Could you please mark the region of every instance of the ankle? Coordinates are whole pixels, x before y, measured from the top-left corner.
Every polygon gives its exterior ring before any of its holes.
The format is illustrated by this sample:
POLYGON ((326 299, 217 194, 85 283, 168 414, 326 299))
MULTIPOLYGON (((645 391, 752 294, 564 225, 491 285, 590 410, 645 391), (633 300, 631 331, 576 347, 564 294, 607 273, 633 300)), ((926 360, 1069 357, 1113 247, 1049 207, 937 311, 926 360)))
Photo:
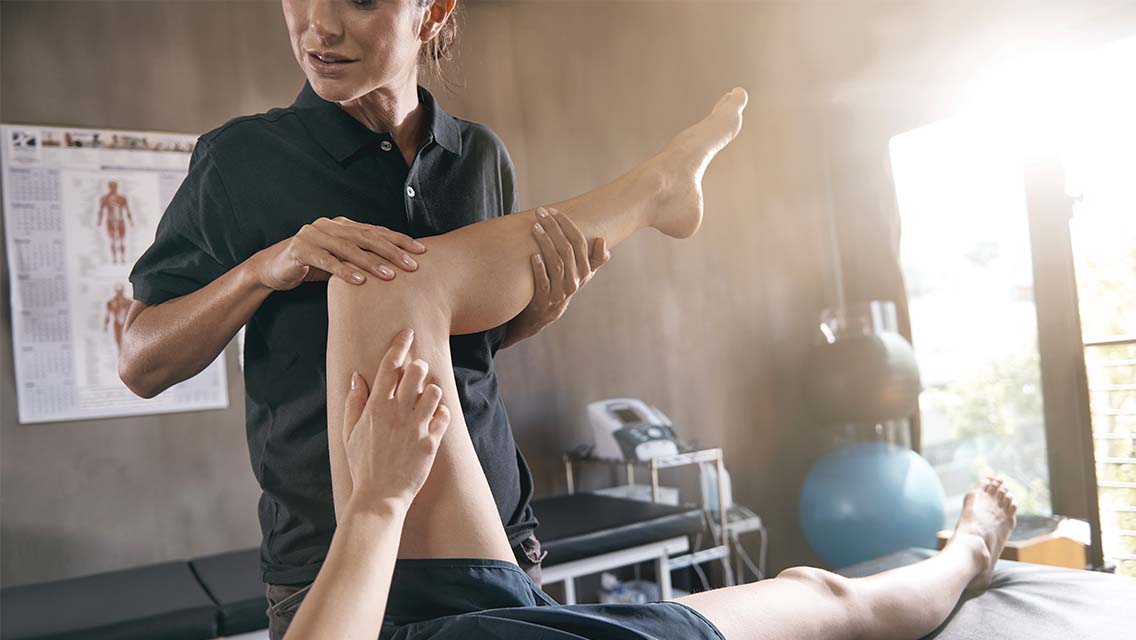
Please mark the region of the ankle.
POLYGON ((955 548, 961 553, 965 553, 980 571, 989 566, 991 561, 991 552, 983 536, 978 532, 960 528, 954 534, 948 543, 947 548, 955 548))
POLYGON ((648 223, 653 227, 660 221, 663 207, 659 206, 665 202, 667 194, 671 191, 676 181, 663 162, 650 162, 634 175, 634 183, 636 191, 644 195, 644 210, 649 218, 648 223))

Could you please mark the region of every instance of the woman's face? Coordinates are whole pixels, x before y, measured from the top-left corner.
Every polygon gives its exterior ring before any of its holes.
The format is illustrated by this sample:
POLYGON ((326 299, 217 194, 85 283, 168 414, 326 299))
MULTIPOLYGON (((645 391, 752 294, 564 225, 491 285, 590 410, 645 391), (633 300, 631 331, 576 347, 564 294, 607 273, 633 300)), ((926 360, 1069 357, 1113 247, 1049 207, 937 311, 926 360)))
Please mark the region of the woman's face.
POLYGON ((417 57, 421 42, 420 35, 427 9, 419 6, 417 0, 281 0, 294 54, 315 92, 326 100, 340 102, 352 100, 381 87, 394 87, 403 83, 416 81, 417 57))

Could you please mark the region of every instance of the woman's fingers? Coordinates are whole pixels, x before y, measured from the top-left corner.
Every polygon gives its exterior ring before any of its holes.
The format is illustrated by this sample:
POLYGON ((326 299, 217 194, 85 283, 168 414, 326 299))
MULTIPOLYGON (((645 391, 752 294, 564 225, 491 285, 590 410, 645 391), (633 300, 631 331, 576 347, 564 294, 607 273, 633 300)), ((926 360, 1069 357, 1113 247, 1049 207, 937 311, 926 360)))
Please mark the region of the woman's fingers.
POLYGON ((392 242, 376 234, 372 237, 365 237, 361 239, 366 249, 372 253, 376 254, 395 266, 405 271, 415 271, 418 267, 418 263, 408 253, 392 242))
POLYGON ((357 245, 383 258, 391 264, 406 271, 413 271, 418 267, 417 262, 410 256, 409 252, 420 254, 426 252, 426 247, 407 235, 379 226, 356 222, 341 216, 330 222, 337 226, 328 228, 329 232, 357 245))
POLYGON ((590 274, 589 255, 587 242, 583 234, 571 219, 557 210, 553 210, 553 217, 570 247, 575 266, 575 272, 578 278, 586 278, 590 274))
POLYGON ((348 442, 350 436, 363 413, 368 397, 368 389, 365 381, 361 375, 353 371, 350 382, 350 388, 345 401, 344 423, 342 431, 344 443, 348 442))
POLYGON ((351 259, 347 256, 333 254, 331 250, 337 250, 338 241, 312 225, 304 225, 288 245, 288 252, 292 258, 305 265, 319 269, 350 283, 357 284, 363 283, 366 279, 360 270, 344 263, 340 258, 351 259))
POLYGON ((541 221, 546 232, 557 252, 563 265, 562 284, 563 291, 566 296, 574 293, 578 289, 579 277, 574 248, 562 229, 556 220, 555 210, 550 210, 548 216, 541 221))
POLYGON ((367 270, 380 278, 388 280, 394 278, 394 273, 386 263, 371 253, 365 247, 361 247, 355 239, 348 239, 337 235, 323 234, 317 238, 322 242, 321 247, 341 261, 348 262, 358 265, 366 265, 367 270))
POLYGON ((344 216, 339 216, 333 221, 353 226, 364 228, 371 232, 376 233, 381 235, 395 245, 407 251, 420 254, 425 252, 427 249, 424 245, 407 235, 384 227, 358 222, 344 216))
POLYGON ((385 280, 393 279, 395 275, 392 266, 408 271, 416 270, 417 264, 407 252, 398 247, 398 243, 425 248, 409 237, 379 226, 358 223, 342 216, 332 220, 322 217, 308 226, 316 233, 308 232, 308 239, 339 258, 349 260, 361 265, 367 265, 367 270, 385 280))
POLYGON ((429 366, 424 360, 416 359, 405 367, 402 378, 398 385, 395 395, 396 400, 401 409, 401 416, 411 416, 419 395, 423 393, 426 378, 429 372, 429 366))
POLYGON ((534 297, 547 303, 550 295, 551 283, 541 254, 534 254, 531 259, 534 278, 535 293, 534 297))
POLYGON ((435 440, 435 442, 440 442, 449 425, 451 416, 448 408, 444 405, 439 405, 431 419, 428 428, 429 433, 435 440))
POLYGON ((419 254, 426 248, 407 236, 390 231, 386 228, 356 223, 352 223, 336 230, 345 241, 358 245, 360 248, 382 258, 379 264, 385 266, 387 262, 405 271, 417 270, 418 264, 410 255, 403 245, 410 246, 415 245, 422 247, 422 251, 414 251, 419 254))
POLYGON ((550 303, 555 304, 564 298, 563 284, 565 271, 564 262, 554 244, 545 225, 548 215, 544 208, 537 209, 538 221, 534 228, 534 236, 536 240, 546 269, 546 273, 551 285, 549 298, 550 303))
POLYGON ((393 279, 395 274, 383 256, 376 255, 365 246, 360 246, 360 241, 363 237, 362 230, 354 230, 345 224, 323 218, 310 225, 310 229, 301 229, 306 241, 325 251, 341 262, 350 262, 357 265, 366 265, 367 271, 385 280, 393 279))
POLYGON ((610 260, 611 255, 606 246, 606 240, 601 236, 596 238, 593 244, 593 249, 589 261, 589 271, 594 272, 610 260))
POLYGON ((403 365, 413 342, 413 331, 405 328, 394 337, 391 344, 380 363, 371 397, 393 399, 401 377, 403 365))
POLYGON ((441 389, 437 384, 430 384, 426 385, 413 408, 412 423, 419 426, 425 431, 428 427, 429 423, 439 407, 440 402, 443 394, 441 389))

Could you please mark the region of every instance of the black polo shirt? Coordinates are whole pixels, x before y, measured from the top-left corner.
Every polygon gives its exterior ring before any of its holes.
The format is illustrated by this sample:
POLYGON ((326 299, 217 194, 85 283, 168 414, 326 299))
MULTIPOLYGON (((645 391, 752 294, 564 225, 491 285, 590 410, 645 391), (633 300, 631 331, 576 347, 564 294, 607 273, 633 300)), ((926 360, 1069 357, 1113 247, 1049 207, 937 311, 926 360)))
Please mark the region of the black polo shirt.
MULTIPOLYGON (((235 119, 199 138, 185 179, 160 220, 154 243, 139 259, 130 275, 134 299, 152 305, 191 293, 213 281, 260 250, 288 237, 318 218, 342 215, 420 238, 517 211, 514 169, 503 143, 489 128, 445 114, 426 90, 418 89, 427 133, 412 167, 408 168, 391 135, 373 132, 306 84, 292 106, 235 119)), ((292 291, 271 293, 247 324, 245 350, 246 429, 252 467, 263 491, 258 508, 263 537, 261 552, 263 580, 280 585, 314 580, 329 547, 335 524, 326 433, 326 374, 327 318, 326 283, 304 283, 292 291)), ((529 504, 532 492, 531 475, 515 443, 498 390, 492 361, 505 333, 503 328, 450 338, 454 373, 465 418, 511 544, 516 545, 537 525, 529 504)))

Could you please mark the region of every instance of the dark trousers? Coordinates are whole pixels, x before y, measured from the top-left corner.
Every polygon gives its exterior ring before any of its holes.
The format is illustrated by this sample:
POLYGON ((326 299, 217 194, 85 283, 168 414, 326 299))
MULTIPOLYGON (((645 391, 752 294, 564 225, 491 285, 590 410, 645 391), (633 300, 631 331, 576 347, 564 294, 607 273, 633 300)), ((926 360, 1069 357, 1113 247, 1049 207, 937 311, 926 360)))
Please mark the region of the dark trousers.
MULTIPOLYGON (((292 585, 267 585, 266 594, 269 606, 267 610, 270 640, 282 640, 296 613, 310 589, 312 583, 292 585)), ((542 551, 541 546, 535 535, 531 535, 513 549, 517 563, 532 579, 537 585, 541 586, 541 562, 546 554, 542 551)))

